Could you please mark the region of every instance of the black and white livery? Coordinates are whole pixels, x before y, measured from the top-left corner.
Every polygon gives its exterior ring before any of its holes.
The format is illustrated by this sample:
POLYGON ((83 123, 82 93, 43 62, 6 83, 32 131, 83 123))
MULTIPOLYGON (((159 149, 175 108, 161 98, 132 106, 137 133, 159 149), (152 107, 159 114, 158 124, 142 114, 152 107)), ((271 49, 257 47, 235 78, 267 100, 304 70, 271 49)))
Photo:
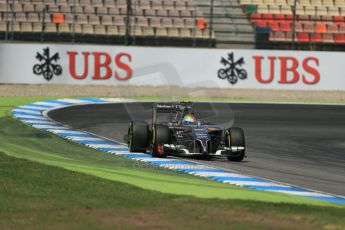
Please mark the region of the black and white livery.
POLYGON ((233 127, 229 128, 225 128, 216 126, 204 121, 196 119, 194 112, 194 107, 192 102, 180 102, 178 103, 153 103, 152 120, 149 125, 146 121, 131 121, 129 125, 128 134, 128 147, 130 152, 147 152, 151 153, 153 157, 165 157, 170 155, 177 156, 194 156, 217 157, 222 157, 227 158, 232 161, 242 161, 245 156, 245 141, 244 134, 242 129, 233 127))

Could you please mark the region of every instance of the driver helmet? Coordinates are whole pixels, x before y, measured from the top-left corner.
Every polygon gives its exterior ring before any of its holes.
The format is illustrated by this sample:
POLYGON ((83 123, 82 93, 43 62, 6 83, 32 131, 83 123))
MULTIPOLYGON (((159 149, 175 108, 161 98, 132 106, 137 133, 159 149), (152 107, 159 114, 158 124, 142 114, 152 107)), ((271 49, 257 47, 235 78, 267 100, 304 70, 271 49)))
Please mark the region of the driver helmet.
POLYGON ((188 125, 194 124, 196 123, 196 119, 194 115, 192 114, 188 114, 184 116, 183 119, 183 123, 186 124, 190 124, 188 125))

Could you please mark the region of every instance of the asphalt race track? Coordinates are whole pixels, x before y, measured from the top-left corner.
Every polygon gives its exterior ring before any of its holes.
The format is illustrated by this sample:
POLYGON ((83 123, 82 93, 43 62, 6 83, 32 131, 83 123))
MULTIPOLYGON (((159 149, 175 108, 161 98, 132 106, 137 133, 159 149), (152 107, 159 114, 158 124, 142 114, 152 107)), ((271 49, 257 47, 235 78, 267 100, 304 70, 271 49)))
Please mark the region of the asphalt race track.
MULTIPOLYGON (((345 106, 321 105, 268 104, 210 103, 196 103, 195 108, 197 117, 221 125, 233 125, 243 128, 246 136, 247 158, 242 162, 230 162, 226 160, 219 159, 211 161, 192 159, 223 168, 228 168, 246 174, 266 178, 299 186, 345 196, 345 106)), ((151 103, 120 103, 118 104, 106 104, 84 105, 63 108, 49 112, 51 118, 62 123, 67 124, 74 128, 83 130, 109 138, 124 141, 128 126, 128 122, 132 119, 136 120, 151 119, 151 103)))

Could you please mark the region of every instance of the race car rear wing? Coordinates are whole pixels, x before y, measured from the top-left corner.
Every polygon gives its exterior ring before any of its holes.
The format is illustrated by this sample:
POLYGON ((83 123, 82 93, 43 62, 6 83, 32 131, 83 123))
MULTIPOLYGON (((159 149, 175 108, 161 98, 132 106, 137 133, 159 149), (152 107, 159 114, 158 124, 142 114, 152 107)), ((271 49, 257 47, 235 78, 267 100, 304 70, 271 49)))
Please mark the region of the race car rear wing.
POLYGON ((194 113, 194 109, 193 104, 192 102, 168 102, 164 103, 153 103, 152 124, 155 124, 156 122, 157 114, 160 113, 175 113, 180 111, 182 112, 187 110, 191 113, 194 113))

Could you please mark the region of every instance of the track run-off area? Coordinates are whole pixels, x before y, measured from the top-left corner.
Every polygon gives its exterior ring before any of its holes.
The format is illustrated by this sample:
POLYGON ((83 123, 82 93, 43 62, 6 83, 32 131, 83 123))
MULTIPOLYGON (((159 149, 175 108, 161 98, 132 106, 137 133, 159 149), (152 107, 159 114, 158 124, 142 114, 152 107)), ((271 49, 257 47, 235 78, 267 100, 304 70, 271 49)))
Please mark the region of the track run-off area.
MULTIPOLYGON (((222 159, 210 160, 188 159, 192 161, 197 162, 217 168, 241 173, 260 178, 264 178, 296 186, 300 188, 306 188, 340 196, 345 196, 345 170, 344 166, 345 160, 345 106, 331 105, 266 104, 248 103, 195 103, 195 109, 197 117, 216 124, 243 127, 246 136, 247 158, 242 162, 230 162, 222 159)), ((115 141, 125 143, 128 123, 131 119, 149 120, 152 112, 152 103, 147 102, 95 103, 69 105, 65 103, 60 104, 61 108, 52 110, 47 114, 50 118, 75 130, 83 131, 115 141)), ((15 109, 13 115, 21 115, 22 119, 35 119, 30 116, 30 112, 25 115, 25 107, 15 109)))

